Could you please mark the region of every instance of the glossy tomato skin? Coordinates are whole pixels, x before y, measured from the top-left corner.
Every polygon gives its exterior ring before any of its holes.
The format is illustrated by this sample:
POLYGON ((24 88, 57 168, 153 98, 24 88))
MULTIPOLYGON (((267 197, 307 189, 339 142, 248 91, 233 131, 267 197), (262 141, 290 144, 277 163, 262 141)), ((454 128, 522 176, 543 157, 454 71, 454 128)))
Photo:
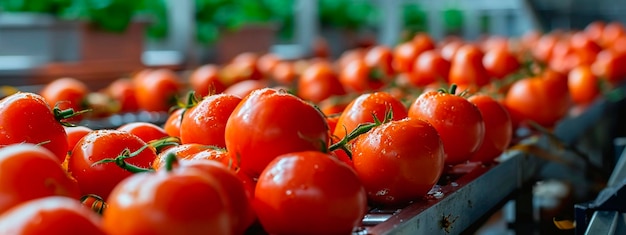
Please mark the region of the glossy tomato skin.
POLYGON ((386 77, 391 77, 396 73, 393 69, 393 54, 392 50, 388 47, 383 45, 377 45, 367 51, 364 57, 364 60, 368 67, 377 69, 381 71, 386 77))
POLYGON ((77 200, 64 197, 54 196, 50 196, 26 202, 15 207, 0 216, 0 234, 9 234, 32 235, 44 234, 57 235, 81 235, 85 234, 102 235, 106 234, 101 227, 101 219, 94 213, 85 207, 77 200))
POLYGON ((103 228, 109 234, 186 234, 190 235, 199 234, 232 234, 232 224, 229 211, 225 199, 225 195, 214 178, 197 170, 177 171, 168 172, 163 169, 154 173, 142 173, 133 175, 118 184, 107 201, 109 206, 103 215, 103 228))
POLYGON ((83 137, 92 131, 94 130, 90 128, 85 126, 77 126, 65 127, 64 125, 64 129, 67 135, 68 145, 68 150, 70 150, 70 152, 82 137, 83 137))
POLYGON ((271 71, 271 78, 279 84, 286 85, 291 85, 296 81, 299 76, 298 76, 294 62, 290 61, 280 61, 274 66, 273 67, 271 71))
POLYGON ((348 166, 331 156, 317 151, 306 151, 285 154, 278 157, 271 162, 259 178, 255 191, 254 206, 259 220, 266 231, 271 234, 350 234, 355 227, 359 225, 367 209, 367 200, 364 188, 353 170, 348 166))
POLYGON ((345 89, 350 92, 358 93, 369 92, 378 90, 383 87, 386 83, 387 78, 384 72, 368 66, 364 60, 354 60, 347 63, 347 64, 340 72, 339 80, 345 89))
POLYGON ((304 70, 298 82, 298 86, 297 95, 303 99, 318 103, 332 96, 344 95, 346 92, 339 79, 338 75, 329 63, 325 62, 317 62, 304 70))
POLYGON ((118 79, 114 81, 108 86, 105 93, 115 100, 119 102, 120 106, 120 112, 135 112, 139 110, 139 106, 137 102, 137 99, 135 91, 135 86, 132 79, 118 79))
POLYGON ((219 76, 219 66, 211 64, 207 64, 199 67, 195 69, 192 73, 189 78, 189 82, 192 88, 195 92, 198 97, 202 97, 207 96, 211 92, 215 93, 215 94, 223 92, 227 87, 220 81, 219 76))
POLYGON ((514 72, 520 67, 520 63, 513 53, 509 52, 508 47, 494 47, 486 52, 483 58, 482 62, 487 72, 492 78, 501 79, 510 74, 514 72))
POLYGON ((181 89, 180 78, 173 71, 166 69, 159 69, 149 72, 141 79, 135 80, 135 92, 138 104, 141 109, 148 111, 168 111, 176 102, 176 98, 181 89))
POLYGON ((241 81, 233 84, 226 89, 226 90, 222 93, 236 96, 240 98, 243 98, 255 90, 265 88, 269 85, 267 81, 265 80, 243 80, 241 81))
POLYGON ((414 119, 421 119, 430 123, 438 132, 443 142, 446 155, 445 160, 445 164, 457 164, 467 161, 471 155, 477 151, 482 143, 485 133, 485 125, 481 114, 477 107, 464 98, 460 96, 438 91, 425 92, 417 98, 411 105, 408 112, 408 117, 414 119))
POLYGON ((76 181, 68 176, 61 166, 61 162, 48 150, 42 147, 27 143, 22 144, 15 144, 4 147, 0 150, 0 192, 0 198, 4 198, 0 202, 0 214, 5 211, 24 202, 35 199, 50 196, 64 196, 76 199, 80 198, 80 192, 76 181))
POLYGON ((450 62, 446 60, 441 56, 440 52, 434 50, 430 50, 424 52, 418 56, 413 65, 413 72, 408 75, 409 81, 413 86, 422 87, 431 84, 435 82, 447 82, 450 70, 450 62))
POLYGON ((174 137, 180 137, 180 126, 182 119, 182 114, 184 110, 184 109, 180 108, 173 111, 168 117, 168 118, 163 126, 163 128, 168 135, 174 137))
POLYGON ((505 97, 504 102, 506 108, 508 109, 513 120, 514 125, 528 121, 533 121, 540 125, 547 127, 552 127, 562 118, 566 115, 570 105, 570 99, 567 88, 567 81, 565 80, 565 85, 561 84, 560 78, 546 78, 545 75, 542 77, 532 77, 519 80, 512 84, 505 97))
POLYGON ((185 113, 182 119, 180 134, 182 143, 194 143, 214 146, 224 148, 225 144, 224 135, 227 121, 232 112, 242 99, 237 96, 225 94, 217 94, 204 97, 200 102, 185 113))
POLYGON ((588 104, 594 101, 600 94, 599 79, 593 73, 589 66, 578 66, 569 72, 568 77, 568 89, 571 96, 573 102, 577 104, 584 105, 588 104))
MULTIPOLYGON (((83 194, 96 194, 106 200, 112 189, 122 180, 132 175, 132 173, 121 168, 114 163, 93 164, 105 158, 114 158, 120 155, 126 149, 134 152, 147 145, 140 138, 130 133, 116 130, 98 130, 89 133, 78 142, 68 160, 68 170, 71 175, 76 178, 83 194)), ((136 156, 126 159, 127 162, 140 167, 149 168, 156 157, 155 151, 150 148, 146 148, 136 156)))
POLYGON ((19 92, 0 100, 0 146, 3 146, 18 143, 25 143, 40 144, 54 153, 60 162, 64 160, 68 150, 67 136, 62 125, 56 120, 50 107, 41 96, 33 93, 19 92))
POLYGON ((384 205, 394 205, 406 203, 426 195, 439 179, 443 171, 444 163, 444 148, 443 143, 436 129, 428 123, 422 120, 405 118, 401 120, 386 123, 357 138, 352 145, 354 167, 360 180, 364 185, 369 199, 372 203, 384 205))
POLYGON ((123 125, 117 128, 117 130, 122 131, 128 132, 135 135, 147 143, 151 141, 160 139, 169 136, 164 129, 152 123, 146 122, 132 122, 123 125))
POLYGON ((265 88, 253 92, 241 101, 231 115, 226 125, 225 137, 227 150, 239 160, 240 169, 254 177, 259 175, 267 165, 271 161, 277 156, 286 153, 298 151, 315 150, 320 151, 326 148, 329 140, 328 127, 324 115, 311 105, 303 100, 284 91, 269 88, 265 88))
POLYGON ((508 148, 513 136, 513 132, 512 121, 510 115, 504 106, 499 102, 487 95, 477 94, 468 98, 469 101, 475 105, 480 111, 485 124, 485 137, 479 149, 470 157, 470 161, 488 162, 492 161, 503 153, 508 148))
MULTIPOLYGON (((89 90, 85 83, 74 78, 65 77, 65 78, 56 79, 46 85, 39 93, 51 107, 57 106, 62 110, 70 108, 75 111, 79 111, 87 108, 85 101, 89 92, 89 90)), ((68 120, 75 122, 82 120, 82 116, 76 116, 68 120)))
POLYGON ((389 94, 390 93, 382 92, 367 93, 361 95, 355 99, 348 105, 340 116, 333 133, 333 135, 340 139, 344 137, 355 129, 359 124, 366 123, 374 123, 374 115, 381 121, 385 119, 386 112, 391 110, 393 114, 392 120, 399 120, 407 117, 407 109, 400 101, 389 94))
POLYGON ((483 64, 483 52, 475 45, 468 44, 460 47, 452 60, 449 75, 449 83, 454 84, 468 86, 474 86, 481 87, 488 84, 490 80, 487 72, 483 64))
POLYGON ((181 160, 188 159, 192 158, 196 153, 201 152, 209 148, 210 147, 200 144, 182 144, 175 146, 171 147, 159 153, 155 159, 152 164, 152 168, 156 170, 160 169, 161 167, 165 165, 166 156, 169 154, 173 154, 181 160))

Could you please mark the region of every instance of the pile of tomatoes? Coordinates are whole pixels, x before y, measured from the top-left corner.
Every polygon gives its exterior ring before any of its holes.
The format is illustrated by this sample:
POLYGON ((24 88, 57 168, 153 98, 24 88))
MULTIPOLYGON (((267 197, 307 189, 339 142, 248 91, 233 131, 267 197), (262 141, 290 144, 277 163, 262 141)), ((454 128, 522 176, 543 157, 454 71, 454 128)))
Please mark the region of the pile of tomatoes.
POLYGON ((147 69, 127 78, 117 80, 101 91, 93 92, 80 80, 65 77, 46 85, 39 93, 18 92, 0 100, 0 234, 74 233, 79 234, 245 234, 256 226, 271 234, 349 234, 357 227, 370 206, 397 206, 423 199, 450 166, 472 162, 491 163, 510 146, 516 128, 530 124, 552 127, 576 107, 585 107, 622 82, 626 72, 620 65, 626 56, 622 41, 626 39, 626 29, 618 23, 593 22, 585 30, 542 34, 531 32, 518 39, 492 36, 473 42, 452 38, 436 42, 428 34, 421 34, 392 48, 381 45, 347 51, 336 62, 322 56, 294 61, 283 60, 272 54, 243 53, 226 65, 205 65, 195 69, 187 77, 166 69, 147 69), (133 112, 139 110, 169 112, 169 118, 163 126, 140 122, 129 123, 114 129, 93 130, 80 124, 82 119, 103 117, 118 112, 133 112))

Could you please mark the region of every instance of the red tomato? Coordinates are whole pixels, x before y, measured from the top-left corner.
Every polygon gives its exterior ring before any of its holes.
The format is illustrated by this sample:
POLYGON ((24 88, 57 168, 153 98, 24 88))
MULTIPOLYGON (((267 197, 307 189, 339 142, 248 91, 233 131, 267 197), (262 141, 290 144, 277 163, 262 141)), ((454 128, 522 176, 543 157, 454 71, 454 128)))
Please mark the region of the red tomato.
POLYGON ((224 94, 215 94, 204 98, 197 104, 186 112, 183 117, 180 128, 180 136, 182 143, 194 143, 207 145, 211 145, 224 148, 225 144, 224 135, 227 121, 230 115, 242 99, 234 95, 224 94))
POLYGON ((154 173, 146 173, 133 175, 118 184, 112 192, 108 201, 108 207, 103 216, 103 229, 110 234, 185 234, 189 235, 198 234, 233 234, 232 228, 233 224, 231 213, 227 204, 227 198, 216 178, 199 170, 181 169, 175 168, 170 170, 166 168, 154 173))
POLYGON ((337 74, 329 63, 325 62, 319 62, 310 66, 304 70, 298 82, 297 95, 303 99, 317 103, 332 96, 343 95, 346 93, 341 83, 337 74))
POLYGON ((166 159, 166 155, 173 154, 181 160, 190 159, 197 153, 209 149, 213 149, 209 146, 198 144, 181 144, 167 149, 162 152, 158 153, 155 159, 152 164, 152 168, 155 170, 159 170, 163 165, 164 167, 166 159))
POLYGON ((229 63, 222 67, 219 76, 226 87, 228 87, 236 83, 247 80, 259 80, 263 78, 263 74, 259 70, 257 67, 256 60, 248 59, 242 59, 240 60, 233 60, 233 62, 229 63))
POLYGON ((626 53, 620 53, 608 50, 604 50, 598 54, 596 60, 591 66, 592 72, 600 78, 605 79, 612 84, 618 84, 626 79, 626 66, 622 66, 626 63, 626 53))
POLYGON ((138 106, 134 83, 129 79, 117 79, 107 86, 106 90, 106 94, 110 96, 113 99, 119 102, 120 106, 120 112, 134 112, 139 110, 139 104, 138 106))
POLYGON ((82 235, 86 234, 95 235, 103 235, 107 234, 101 229, 101 219, 94 213, 85 207, 77 200, 64 197, 51 196, 26 202, 15 207, 0 216, 0 234, 9 234, 32 235, 47 234, 82 235))
POLYGON ((601 44, 606 48, 611 47, 615 42, 618 38, 626 35, 626 30, 623 25, 619 22, 615 21, 612 21, 605 25, 602 32, 601 40, 601 44))
POLYGON ((64 129, 67 135, 68 145, 68 150, 70 150, 70 152, 82 137, 83 137, 92 131, 94 131, 90 128, 85 126, 77 126, 65 127, 64 125, 64 129))
POLYGON ((359 225, 367 209, 367 201, 365 191, 355 172, 350 167, 331 156, 317 151, 306 151, 284 154, 274 159, 261 174, 257 183, 253 205, 263 227, 269 234, 350 234, 355 227, 359 225))
POLYGON ((275 67, 275 66, 281 62, 281 59, 275 54, 270 53, 266 53, 258 58, 257 62, 257 66, 260 72, 267 77, 268 75, 269 77, 272 72, 271 72, 275 67))
MULTIPOLYGON (((88 106, 85 101, 89 90, 85 83, 79 80, 72 78, 60 78, 54 80, 43 88, 39 94, 46 100, 51 107, 57 107, 62 110, 70 108, 75 111, 79 111, 88 108, 88 106)), ((74 122, 82 120, 81 116, 76 116, 68 120, 74 122)))
MULTIPOLYGON (((68 160, 68 170, 71 175, 77 179, 82 193, 87 194, 95 194, 107 200, 110 192, 119 182, 133 174, 132 172, 123 169, 114 163, 108 163, 94 164, 102 159, 113 158, 121 154, 126 150, 134 152, 148 145, 138 137, 130 133, 116 130, 98 130, 89 133, 78 142, 73 150, 68 160)), ((150 148, 145 148, 135 156, 125 159, 127 163, 144 168, 149 168, 156 157, 155 151, 150 148)))
POLYGON ((510 52, 507 47, 495 47, 486 52, 483 58, 482 63, 490 76, 494 78, 501 79, 510 74, 514 72, 520 67, 520 63, 513 53, 510 52))
POLYGON ((586 26, 583 32, 591 39, 595 42, 597 43, 601 43, 602 34, 604 30, 605 24, 604 22, 600 21, 595 21, 593 22, 592 22, 586 26))
POLYGON ((298 76, 295 65, 293 62, 289 61, 281 61, 276 64, 273 68, 271 72, 271 78, 277 82, 278 84, 287 85, 291 85, 297 80, 298 76))
POLYGON ((499 156, 509 147, 513 134, 512 120, 506 108, 499 102, 487 95, 477 94, 468 98, 468 100, 478 108, 485 123, 485 130, 484 139, 480 147, 469 159, 470 161, 489 162, 499 156))
POLYGON ((238 97, 243 98, 252 92, 252 91, 260 89, 265 88, 269 85, 267 81, 263 80, 245 80, 236 83, 228 87, 223 93, 226 94, 233 95, 238 97))
POLYGON ((385 77, 391 77, 396 73, 393 69, 393 52, 388 46, 378 45, 368 50, 365 55, 364 61, 368 67, 379 70, 385 77))
POLYGON ((421 47, 413 43, 409 42, 404 43, 400 44, 394 48, 393 55, 393 69, 398 72, 412 72, 413 66, 417 57, 424 51, 430 50, 434 48, 434 47, 427 46, 421 47))
POLYGON ((179 108, 174 111, 170 114, 163 127, 163 128, 168 135, 174 137, 180 137, 180 126, 182 119, 182 114, 184 110, 185 109, 179 108))
POLYGON ((135 95, 140 108, 147 111, 167 111, 176 104, 176 98, 181 89, 180 78, 173 71, 166 69, 158 69, 147 73, 142 79, 135 81, 135 95))
POLYGON ((468 86, 474 85, 480 87, 488 84, 490 80, 483 64, 483 52, 476 46, 468 44, 459 48, 451 62, 449 77, 449 83, 468 86))
POLYGON ((461 46, 465 45, 466 44, 462 41, 458 40, 454 40, 447 43, 441 47, 441 57, 448 61, 452 61, 456 53, 461 46))
POLYGON ((335 129, 333 135, 339 139, 343 138, 355 129, 359 124, 366 123, 374 123, 374 115, 381 121, 385 120, 385 116, 388 111, 393 111, 393 120, 399 120, 407 117, 407 109, 400 101, 389 94, 385 92, 376 92, 374 93, 370 93, 362 94, 351 102, 340 116, 335 129))
POLYGON ((323 150, 329 141, 328 126, 323 115, 313 106, 301 99, 286 92, 269 88, 265 88, 253 92, 241 101, 232 113, 226 125, 225 138, 227 150, 239 160, 240 169, 252 176, 258 176, 267 165, 271 161, 277 156, 289 152, 312 150, 323 150))
POLYGON ((478 150, 483 141, 485 134, 485 124, 482 116, 478 108, 466 99, 455 94, 453 87, 450 92, 434 91, 424 93, 415 100, 410 107, 408 113, 408 117, 414 119, 421 119, 426 121, 433 125, 438 132, 443 142, 446 156, 445 161, 446 164, 455 164, 462 163, 468 160, 470 156, 478 150))
POLYGON ((207 64, 199 67, 195 69, 192 73, 189 78, 189 82, 192 88, 195 92, 197 96, 202 97, 209 95, 211 93, 215 93, 215 94, 223 92, 226 88, 226 87, 221 81, 219 77, 219 67, 215 65, 211 64, 207 64))
POLYGON ((413 66, 413 72, 408 75, 409 81, 413 86, 422 87, 427 85, 438 81, 442 81, 447 83, 450 70, 450 62, 446 60, 442 57, 440 53, 434 50, 430 50, 424 52, 418 56, 413 66))
POLYGON ((9 145, 0 149, 0 182, 0 198, 4 198, 0 202, 0 214, 17 205, 24 202, 35 199, 50 196, 65 196, 77 199, 80 197, 80 192, 76 181, 70 178, 61 166, 61 162, 48 150, 42 147, 28 143, 23 144, 15 144, 9 145))
POLYGON ((384 73, 379 70, 372 69, 366 64, 364 60, 354 60, 350 62, 340 71, 339 80, 345 89, 350 92, 361 93, 374 91, 378 90, 384 86, 387 82, 386 81, 387 79, 384 73))
POLYGON ((33 93, 19 92, 6 97, 0 101, 0 146, 5 146, 18 143, 25 143, 40 144, 52 152, 61 163, 64 160, 68 151, 68 147, 67 136, 63 127, 58 120, 64 119, 59 115, 55 115, 46 101, 39 95, 33 93))
POLYGON ((592 72, 590 66, 579 66, 570 71, 568 75, 568 89, 571 96, 573 102, 583 105, 588 104, 594 101, 600 94, 599 80, 592 72))
POLYGON ((553 49, 559 40, 557 36, 554 34, 545 34, 537 41, 536 45, 532 48, 531 49, 532 55, 533 53, 534 58, 541 62, 547 62, 551 60, 552 53, 553 49))
POLYGON ((218 162, 227 167, 228 169, 235 170, 238 168, 237 161, 233 156, 224 149, 218 148, 213 148, 209 147, 192 155, 186 159, 191 161, 198 160, 209 160, 218 162))
POLYGON ((146 122, 133 122, 122 125, 116 129, 122 131, 128 132, 138 137, 142 140, 147 143, 151 141, 161 139, 169 136, 163 128, 154 124, 146 122))
POLYGON ((426 195, 439 179, 443 171, 444 163, 444 148, 443 143, 436 129, 428 123, 422 120, 405 118, 401 120, 389 122, 375 128, 356 138, 352 146, 354 167, 360 180, 364 184, 369 200, 376 204, 388 205, 401 204, 418 199, 426 195))

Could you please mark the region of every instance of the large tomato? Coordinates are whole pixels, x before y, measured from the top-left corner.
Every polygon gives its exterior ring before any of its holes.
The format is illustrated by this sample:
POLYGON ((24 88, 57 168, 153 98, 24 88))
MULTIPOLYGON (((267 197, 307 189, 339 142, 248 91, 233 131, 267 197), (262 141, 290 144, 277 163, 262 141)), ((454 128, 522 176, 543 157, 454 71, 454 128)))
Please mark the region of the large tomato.
POLYGON ((77 179, 82 193, 87 194, 95 194, 102 197, 106 200, 111 191, 119 182, 133 174, 133 172, 124 169, 112 162, 95 164, 97 162, 109 158, 115 158, 127 151, 131 153, 137 152, 135 156, 126 159, 125 162, 144 168, 149 168, 156 157, 156 153, 153 149, 146 147, 148 145, 138 137, 130 133, 116 130, 97 130, 85 135, 75 146, 68 160, 68 171, 77 179))
POLYGON ((101 227, 101 219, 94 213, 85 207, 77 200, 64 197, 50 196, 26 202, 15 207, 0 216, 0 234, 11 234, 28 235, 51 234, 80 235, 88 234, 93 235, 104 235, 106 234, 101 227))
POLYGON ((0 101, 0 146, 4 146, 19 143, 26 143, 39 144, 51 151, 61 163, 64 160, 68 151, 68 147, 67 136, 64 129, 59 120, 64 119, 61 115, 53 112, 48 104, 41 96, 33 93, 23 92, 19 92, 6 97, 0 101))
POLYGON ((284 154, 274 159, 261 174, 256 186, 254 201, 255 210, 264 229, 271 234, 350 234, 355 227, 359 225, 367 210, 367 201, 365 191, 355 172, 348 166, 331 156, 317 151, 307 151, 284 154))
POLYGON ((15 144, 4 147, 0 150, 0 199, 0 214, 5 211, 23 202, 39 198, 50 196, 65 196, 77 199, 81 196, 76 181, 70 178, 61 166, 61 162, 48 150, 44 148, 33 144, 26 143, 24 144, 15 144))
POLYGON ((420 119, 430 122, 438 132, 443 142, 446 155, 445 160, 446 164, 456 164, 465 162, 473 154, 478 150, 483 141, 485 133, 485 126, 482 115, 477 107, 465 98, 456 94, 454 84, 449 92, 444 90, 426 92, 419 96, 411 105, 408 112, 408 117, 414 119, 420 119))
POLYGON ((352 146, 354 168, 365 188, 371 202, 385 205, 406 203, 420 198, 428 193, 431 188, 437 183, 443 171, 444 165, 444 148, 443 143, 436 129, 427 122, 416 119, 405 118, 401 120, 389 122, 375 128, 356 138, 352 146))
POLYGON ((328 145, 329 137, 328 132, 329 128, 322 113, 310 104, 299 98, 284 91, 268 88, 264 88, 253 92, 241 101, 232 113, 226 125, 225 136, 226 147, 239 161, 240 169, 253 176, 258 176, 267 165, 271 161, 277 156, 286 153, 298 151, 315 150, 321 151, 328 145))
POLYGON ((115 187, 108 200, 108 207, 103 216, 103 228, 110 234, 216 234, 233 234, 231 215, 224 192, 215 178, 198 170, 172 168, 171 165, 154 173, 143 173, 133 175, 121 182, 115 187))
POLYGON ((180 129, 180 137, 182 143, 194 143, 208 145, 213 145, 219 147, 226 147, 224 136, 226 125, 230 115, 241 100, 238 96, 226 94, 216 94, 205 97, 198 103, 187 111, 182 118, 180 129))
POLYGON ((180 137, 180 126, 182 121, 182 117, 183 111, 186 109, 180 108, 179 108, 170 113, 164 125, 163 124, 163 128, 168 135, 174 137, 180 137))
POLYGON ((478 108, 485 123, 485 131, 484 140, 478 150, 470 157, 469 161, 489 162, 499 156, 509 147, 513 134, 512 120, 508 112, 504 106, 493 98, 487 95, 481 94, 475 94, 467 99, 478 108))

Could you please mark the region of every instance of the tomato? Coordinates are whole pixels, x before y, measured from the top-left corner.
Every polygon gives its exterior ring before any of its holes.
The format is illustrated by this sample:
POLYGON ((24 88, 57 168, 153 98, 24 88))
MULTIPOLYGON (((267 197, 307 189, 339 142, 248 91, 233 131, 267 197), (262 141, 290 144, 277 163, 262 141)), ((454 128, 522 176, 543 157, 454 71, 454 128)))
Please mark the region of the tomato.
POLYGON ((296 80, 298 76, 296 70, 294 63, 289 61, 281 61, 276 64, 271 71, 271 76, 278 84, 289 85, 293 84, 296 80))
POLYGON ((393 114, 392 120, 399 120, 407 117, 407 109, 401 102, 386 92, 376 92, 374 93, 370 93, 362 94, 351 102, 340 116, 333 134, 336 137, 340 139, 352 132, 359 124, 366 123, 373 123, 375 115, 379 121, 384 120, 387 112, 392 110, 393 114))
POLYGON ((271 75, 273 70, 275 69, 275 66, 281 62, 281 60, 276 54, 270 53, 266 53, 258 58, 257 62, 257 66, 259 70, 263 75, 267 77, 271 75))
MULTIPOLYGON (((70 108, 75 111, 79 111, 88 108, 88 104, 85 102, 89 90, 85 83, 79 80, 73 78, 64 78, 56 79, 44 86, 44 88, 39 93, 52 108, 58 106, 62 110, 70 108)), ((76 122, 82 120, 81 116, 76 116, 68 120, 69 121, 76 122)))
POLYGON ((211 93, 220 93, 224 91, 226 87, 222 82, 219 77, 219 66, 211 64, 206 64, 195 69, 189 77, 189 82, 192 88, 195 92, 197 96, 202 97, 209 95, 211 93))
POLYGON ((477 151, 482 143, 485 135, 485 124, 482 116, 478 108, 473 104, 463 97, 456 95, 454 85, 449 92, 439 91, 433 91, 424 93, 417 98, 410 106, 408 112, 408 117, 414 119, 421 119, 430 123, 438 132, 444 144, 445 156, 445 164, 458 164, 467 161, 471 155, 477 151))
POLYGON ((364 61, 367 66, 376 70, 380 70, 380 72, 386 77, 391 77, 396 73, 393 69, 393 54, 392 50, 388 47, 383 45, 379 45, 369 49, 366 53, 364 57, 364 61))
POLYGON ((63 127, 58 120, 65 119, 59 115, 55 115, 42 96, 33 93, 23 92, 19 92, 6 97, 0 101, 0 146, 5 146, 18 143, 27 143, 40 144, 52 152, 61 163, 64 160, 68 151, 68 147, 67 136, 63 127))
POLYGON ((538 40, 535 46, 536 47, 531 48, 532 56, 533 54, 534 58, 541 62, 546 62, 550 61, 552 54, 553 49, 559 40, 557 36, 554 34, 545 34, 538 40))
POLYGON ((216 94, 204 98, 197 104, 186 112, 182 118, 180 129, 180 136, 182 143, 195 143, 220 147, 225 147, 224 133, 229 116, 242 99, 234 95, 224 94, 216 94))
POLYGON ((61 166, 61 162, 48 150, 42 147, 28 143, 23 144, 14 144, 6 146, 0 149, 0 191, 0 198, 4 198, 0 202, 0 214, 17 205, 24 202, 35 199, 50 196, 64 196, 76 199, 80 198, 80 192, 76 181, 70 178, 66 173, 61 166))
POLYGON ((190 235, 197 234, 233 234, 232 228, 233 224, 226 197, 216 178, 199 170, 181 169, 176 168, 170 169, 165 168, 154 173, 143 173, 132 175, 118 184, 113 190, 108 201, 108 207, 103 216, 103 228, 109 234, 186 234, 190 235))
POLYGON ((263 78, 263 74, 259 70, 257 67, 256 60, 248 59, 243 59, 239 60, 236 60, 223 66, 220 72, 219 76, 224 85, 228 87, 236 83, 247 80, 259 80, 263 78))
POLYGON ((501 155, 510 145, 513 135, 512 121, 510 115, 504 106, 493 98, 487 95, 481 94, 476 94, 467 99, 478 108, 483 118, 485 130, 484 135, 484 139, 480 147, 469 159, 470 161, 489 162, 501 155))
POLYGON ((393 69, 398 72, 412 72, 413 66, 417 57, 423 52, 435 48, 430 46, 425 46, 421 47, 411 42, 406 42, 401 44, 400 44, 394 48, 393 55, 393 69))
POLYGON ((231 154, 224 149, 218 148, 214 148, 209 146, 208 149, 205 145, 205 149, 189 156, 187 159, 192 161, 197 160, 209 160, 218 162, 227 167, 228 169, 235 170, 238 168, 237 161, 231 154))
POLYGON ((116 129, 122 131, 128 132, 138 137, 142 140, 147 143, 151 141, 161 139, 169 136, 162 127, 156 125, 152 123, 144 122, 131 122, 121 126, 116 129))
POLYGON ((64 125, 64 129, 67 135, 68 146, 68 150, 70 150, 70 152, 82 137, 83 137, 92 131, 94 131, 90 128, 85 126, 75 126, 65 127, 64 125))
POLYGON ((259 89, 265 88, 269 85, 267 81, 263 80, 245 80, 238 82, 228 87, 223 93, 226 94, 233 95, 242 98, 246 96, 253 91, 259 89))
POLYGON ((214 149, 210 147, 212 146, 208 146, 200 144, 180 144, 182 145, 177 145, 167 149, 157 154, 157 156, 152 164, 152 168, 156 170, 161 168, 165 165, 166 155, 173 154, 181 160, 192 159, 195 154, 203 151, 209 149, 214 149))
POLYGON ((198 160, 196 161, 184 161, 180 163, 180 171, 185 171, 198 170, 211 176, 217 181, 218 185, 225 197, 227 208, 232 216, 230 220, 233 226, 233 234, 244 234, 245 230, 256 220, 256 215, 252 206, 252 199, 246 190, 244 184, 235 173, 225 166, 215 161, 203 160, 198 160))
POLYGON ((179 108, 172 112, 168 117, 163 127, 163 128, 168 135, 174 137, 180 137, 180 126, 182 118, 182 114, 184 110, 185 109, 179 108))
POLYGON ((573 102, 578 104, 585 105, 590 103, 594 101, 600 94, 599 79, 594 75, 589 66, 579 66, 570 71, 568 75, 568 89, 573 102))
POLYGON ((507 47, 495 47, 486 52, 483 58, 482 63, 486 70, 489 75, 490 76, 497 79, 501 79, 508 75, 513 73, 520 67, 520 63, 513 53, 510 52, 507 47))
POLYGON ((324 115, 329 116, 333 115, 338 114, 344 111, 345 109, 352 100, 353 96, 334 96, 323 100, 319 103, 318 104, 319 109, 321 110, 324 115))
POLYGON ((448 61, 452 61, 455 55, 459 48, 466 44, 462 41, 458 40, 454 40, 447 43, 441 47, 441 53, 440 51, 442 58, 443 58, 448 61))
POLYGON ((581 64, 585 64, 588 65, 592 64, 595 60, 597 55, 602 49, 598 44, 591 39, 588 35, 583 32, 577 32, 572 35, 570 39, 570 45, 572 49, 579 59, 581 64))
POLYGON ((555 77, 551 78, 544 76, 527 78, 519 80, 512 84, 504 99, 504 104, 509 111, 513 121, 514 125, 528 121, 533 121, 545 127, 552 127, 565 115, 566 115, 570 105, 570 100, 567 88, 567 80, 562 84, 561 78, 555 77))
POLYGON ((408 75, 409 82, 414 86, 418 87, 422 87, 435 82, 440 81, 447 83, 450 70, 450 62, 446 60, 442 57, 440 53, 434 50, 430 50, 422 53, 418 56, 413 66, 413 72, 408 75))
POLYGON ((346 92, 339 80, 338 75, 329 63, 325 62, 317 62, 305 69, 302 74, 298 82, 297 95, 303 99, 317 103, 332 96, 340 95, 344 95, 346 92))
POLYGON ((341 69, 345 68, 347 64, 355 60, 362 60, 364 59, 366 55, 366 51, 364 49, 360 48, 356 48, 354 49, 348 50, 342 53, 338 60, 337 61, 337 68, 341 70, 341 69))
POLYGON ((490 80, 483 64, 483 52, 476 46, 468 44, 459 48, 451 62, 451 65, 449 75, 449 82, 452 84, 481 87, 488 84, 490 80))
POLYGON ((242 100, 232 113, 226 124, 225 137, 226 149, 239 160, 240 169, 254 177, 259 175, 267 165, 271 161, 277 156, 289 152, 312 150, 322 150, 326 148, 329 140, 328 127, 323 114, 310 104, 299 98, 281 90, 266 88, 254 91, 242 100))
POLYGON ((626 78, 626 67, 622 65, 626 64, 626 53, 620 53, 608 50, 602 50, 597 56, 596 60, 591 66, 592 72, 598 77, 606 80, 610 83, 615 85, 625 80, 626 78))
POLYGON ((97 215, 86 208, 77 200, 64 197, 50 196, 26 202, 15 207, 0 216, 0 234, 13 234, 28 235, 51 234, 80 235, 85 234, 102 235, 106 234, 101 227, 101 220, 97 215))
POLYGON ((381 88, 385 85, 387 79, 382 71, 370 68, 365 62, 364 60, 354 60, 350 62, 340 71, 339 80, 345 89, 350 92, 361 93, 379 90, 381 88))
POLYGON ((139 107, 144 110, 149 111, 167 111, 176 104, 176 98, 181 89, 180 78, 173 71, 166 69, 157 69, 146 74, 143 79, 135 81, 135 93, 139 107))
POLYGON ((606 48, 611 47, 615 42, 618 38, 626 35, 626 30, 623 25, 619 22, 615 21, 613 21, 607 24, 606 24, 602 32, 601 40, 601 44, 606 48))
POLYGON ((605 22, 596 20, 592 22, 585 27, 583 32, 592 40, 597 43, 601 43, 602 41, 602 35, 604 30, 605 24, 606 26, 605 22))
POLYGON ((138 106, 134 83, 129 79, 117 79, 107 86, 106 90, 106 94, 116 101, 120 103, 120 112, 134 112, 139 110, 139 104, 138 106))
POLYGON ((106 163, 94 164, 102 159, 118 157, 127 149, 131 153, 140 150, 135 156, 126 159, 126 163, 145 168, 150 167, 156 156, 155 150, 149 148, 145 148, 147 144, 137 136, 127 132, 115 130, 96 130, 86 135, 76 144, 68 160, 68 170, 71 175, 77 179, 82 193, 87 194, 95 194, 107 200, 110 192, 119 182, 133 174, 132 172, 123 169, 114 163, 106 163))
POLYGON ((350 234, 356 226, 360 225, 361 221, 367 210, 367 201, 365 191, 355 172, 350 167, 331 156, 317 151, 307 151, 284 154, 274 159, 262 173, 257 182, 253 206, 264 229, 270 234, 350 234))
POLYGON ((434 40, 426 33, 418 33, 413 36, 413 37, 410 42, 418 47, 422 52, 427 50, 434 49, 436 45, 435 44, 434 40))
POLYGON ((381 125, 358 137, 354 141, 352 147, 354 167, 367 192, 368 198, 373 204, 392 205, 403 204, 426 195, 439 179, 443 171, 444 165, 444 145, 436 129, 427 122, 417 119, 406 118, 401 120, 393 121, 381 125))

